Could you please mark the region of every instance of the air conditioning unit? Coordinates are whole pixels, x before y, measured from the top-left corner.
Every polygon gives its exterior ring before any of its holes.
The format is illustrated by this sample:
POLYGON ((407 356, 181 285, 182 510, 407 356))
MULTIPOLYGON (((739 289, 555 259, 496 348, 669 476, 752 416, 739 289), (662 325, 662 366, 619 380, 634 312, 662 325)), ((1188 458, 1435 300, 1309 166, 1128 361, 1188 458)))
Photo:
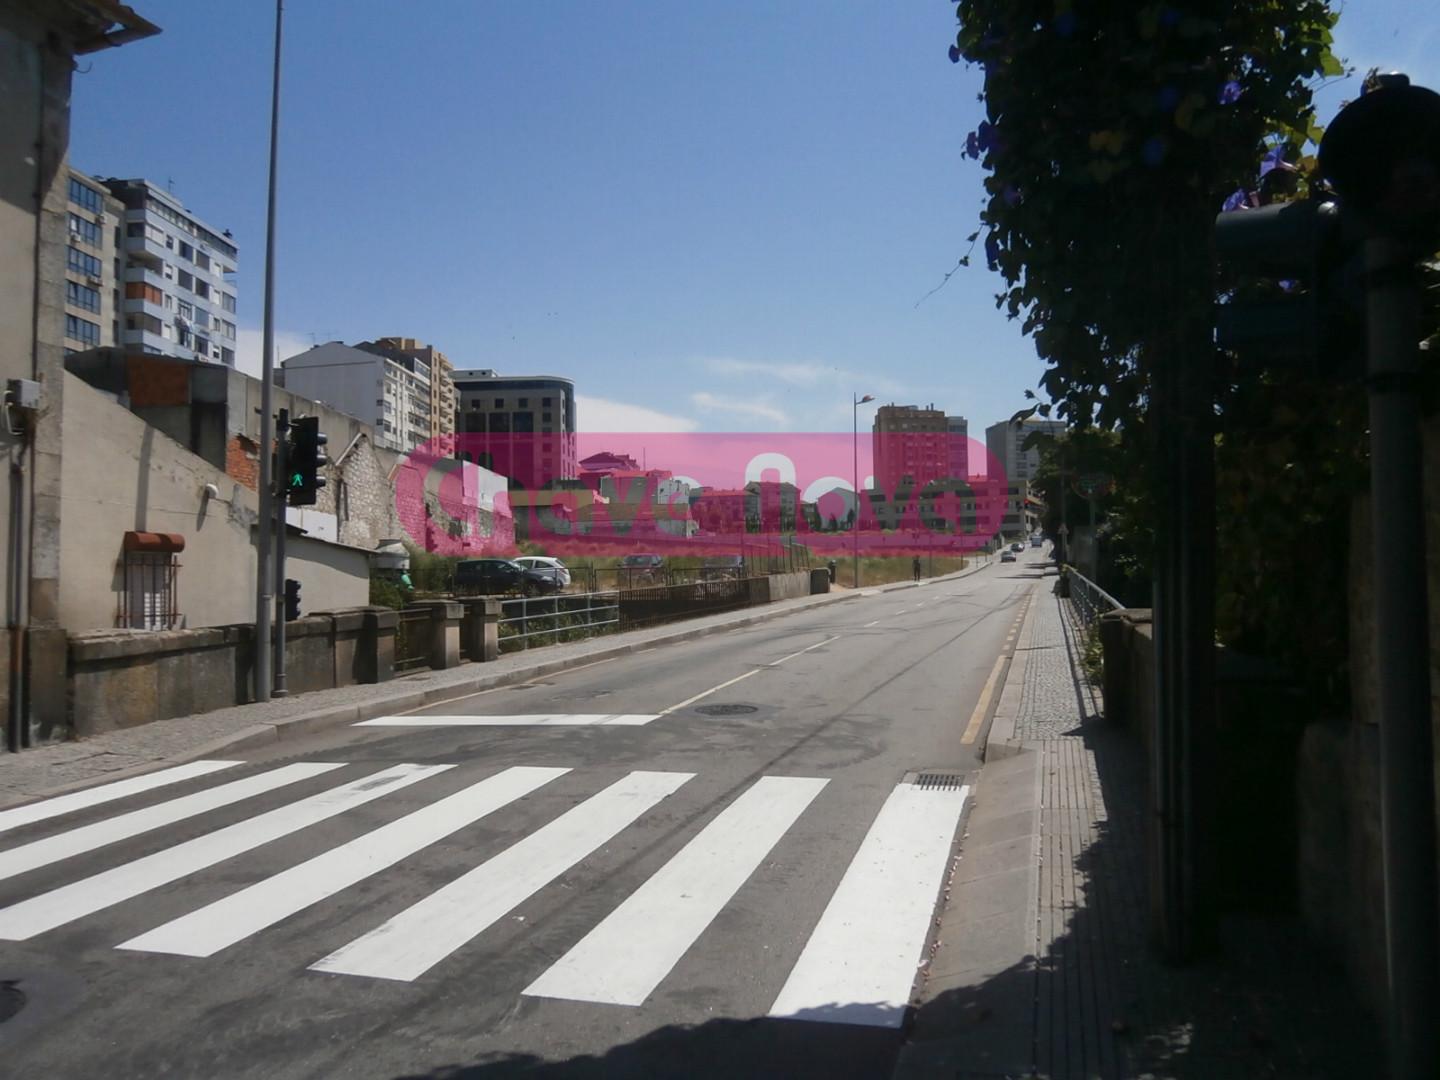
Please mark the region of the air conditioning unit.
POLYGON ((87 275, 86 278, 87 283, 91 285, 98 286, 103 284, 102 278, 95 275, 87 275))

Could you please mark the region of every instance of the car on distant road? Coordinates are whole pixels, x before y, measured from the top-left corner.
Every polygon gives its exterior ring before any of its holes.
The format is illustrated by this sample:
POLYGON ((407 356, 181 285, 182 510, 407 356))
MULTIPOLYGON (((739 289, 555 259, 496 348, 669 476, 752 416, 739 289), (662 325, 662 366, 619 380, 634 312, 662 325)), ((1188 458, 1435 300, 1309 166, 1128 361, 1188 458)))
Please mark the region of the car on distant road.
POLYGON ((1010 545, 1010 550, 1018 554, 1025 550, 1024 544, 1019 542, 1015 542, 1010 545))
POLYGON ((543 556, 521 556, 512 560, 539 580, 546 580, 553 583, 556 589, 568 588, 572 581, 570 571, 559 559, 543 556))
POLYGON ((1001 562, 1016 562, 1017 558, 1015 552, 1010 549, 1006 549, 1001 554, 1001 562))
POLYGON ((525 571, 519 564, 511 560, 496 558, 463 560, 456 564, 454 582, 456 594, 483 595, 496 595, 519 591, 527 581, 525 571))
POLYGON ((622 557, 618 570, 620 581, 624 584, 634 584, 640 582, 652 582, 664 580, 664 557, 653 553, 633 553, 622 557))
POLYGON ((735 578, 743 577, 745 572, 744 557, 740 555, 724 555, 707 558, 700 570, 701 580, 711 580, 735 578))

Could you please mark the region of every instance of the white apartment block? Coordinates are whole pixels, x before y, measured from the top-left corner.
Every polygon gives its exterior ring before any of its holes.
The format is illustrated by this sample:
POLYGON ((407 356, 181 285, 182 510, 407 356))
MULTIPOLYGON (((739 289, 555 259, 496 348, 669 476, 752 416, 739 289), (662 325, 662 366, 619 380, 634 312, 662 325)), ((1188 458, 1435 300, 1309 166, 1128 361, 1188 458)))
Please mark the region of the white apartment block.
POLYGON ((66 267, 64 285, 65 338, 64 347, 66 354, 101 347, 114 346, 119 340, 121 253, 117 247, 122 231, 123 205, 113 197, 103 183, 72 168, 68 175, 66 267))
POLYGON ((229 232, 218 232, 190 212, 168 192, 143 179, 108 179, 104 183, 123 206, 121 307, 119 344, 131 351, 180 357, 234 366, 236 345, 236 298, 235 279, 238 253, 229 232))
POLYGON ((1040 450, 1036 447, 1024 449, 1027 440, 1037 432, 1048 435, 1059 435, 1067 430, 1066 422, 1032 417, 1018 422, 1004 421, 991 425, 986 431, 987 452, 997 461, 1009 480, 1029 482, 1034 479, 1040 464, 1040 450))
POLYGON ((413 356, 398 360, 387 355, 368 352, 337 341, 319 345, 282 361, 278 380, 286 389, 361 420, 373 428, 376 444, 405 454, 432 440, 431 371, 423 361, 413 356))

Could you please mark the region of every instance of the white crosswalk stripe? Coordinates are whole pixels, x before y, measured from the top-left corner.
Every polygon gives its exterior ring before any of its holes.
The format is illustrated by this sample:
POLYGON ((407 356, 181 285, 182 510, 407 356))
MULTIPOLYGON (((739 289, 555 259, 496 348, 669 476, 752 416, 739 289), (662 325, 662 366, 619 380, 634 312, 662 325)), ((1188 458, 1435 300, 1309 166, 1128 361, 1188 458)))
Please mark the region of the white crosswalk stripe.
POLYGON ((0 832, 34 823, 206 775, 242 764, 237 761, 196 761, 190 763, 92 787, 80 791, 27 804, 0 812, 0 832))
POLYGON ((763 776, 722 812, 685 847, 602 922, 524 991, 525 995, 640 1006, 750 876, 768 852, 825 786, 827 779, 763 776))
POLYGON ((312 965, 313 970, 412 981, 505 915, 510 910, 634 822, 639 816, 685 784, 694 774, 635 771, 368 934, 312 965))
POLYGON ((388 867, 569 772, 562 768, 514 767, 482 781, 323 854, 121 944, 120 948, 201 957, 209 956, 388 867))
POLYGON ((969 788, 929 790, 903 783, 887 798, 768 1015, 775 1017, 830 1021, 897 1028, 901 1024, 922 956, 931 919, 969 788))
POLYGON ((0 853, 0 880, 161 828, 278 788, 323 774, 343 766, 335 763, 295 763, 61 833, 55 836, 35 841, 0 853))
POLYGON ((360 722, 352 726, 383 727, 557 726, 643 726, 658 718, 658 714, 512 714, 508 715, 422 715, 384 716, 360 722))
MULTIPOLYGON (((25 940, 208 867, 453 767, 449 765, 424 766, 404 764, 320 793, 81 880, 0 909, 0 940, 25 940)), ((313 766, 324 771, 337 766, 313 766)))

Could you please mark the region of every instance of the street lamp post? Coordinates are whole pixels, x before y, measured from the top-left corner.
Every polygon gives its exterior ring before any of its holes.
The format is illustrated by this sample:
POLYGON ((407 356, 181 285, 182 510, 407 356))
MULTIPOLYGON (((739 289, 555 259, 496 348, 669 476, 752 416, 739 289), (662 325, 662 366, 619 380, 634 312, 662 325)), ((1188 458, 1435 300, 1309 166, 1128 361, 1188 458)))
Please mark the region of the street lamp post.
POLYGON ((854 514, 852 522, 853 564, 853 587, 859 589, 859 546, 860 496, 861 490, 858 463, 858 404, 873 402, 873 395, 856 396, 852 394, 852 420, 853 424, 852 439, 854 493, 854 514))

